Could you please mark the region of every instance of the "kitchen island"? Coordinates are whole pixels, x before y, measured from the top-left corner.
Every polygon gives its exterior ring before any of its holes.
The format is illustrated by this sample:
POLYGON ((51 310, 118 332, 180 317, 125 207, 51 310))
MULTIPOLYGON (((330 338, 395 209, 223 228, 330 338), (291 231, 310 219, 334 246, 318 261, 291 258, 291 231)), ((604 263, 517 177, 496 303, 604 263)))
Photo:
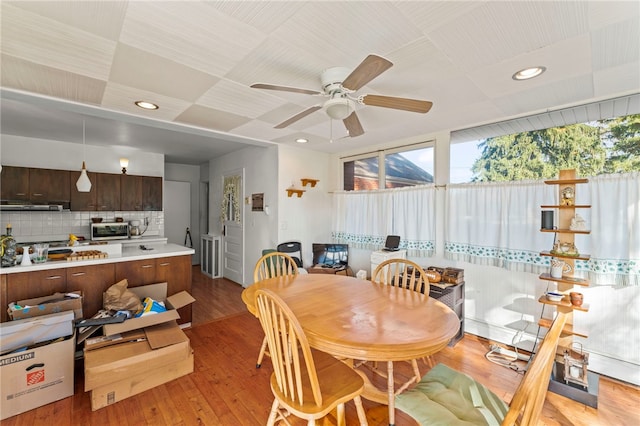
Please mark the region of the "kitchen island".
MULTIPOLYGON (((192 276, 191 260, 194 250, 180 245, 150 242, 139 245, 123 245, 115 244, 91 246, 75 246, 70 248, 77 253, 88 250, 98 250, 106 253, 107 257, 103 258, 73 261, 61 260, 51 260, 44 263, 25 266, 17 265, 12 267, 0 268, 0 322, 8 321, 7 307, 10 302, 44 296, 60 292, 83 291, 83 317, 89 318, 102 309, 102 294, 107 288, 123 279, 127 279, 129 287, 133 287, 167 281, 167 291, 169 295, 185 290, 190 292, 192 276)), ((191 323, 191 305, 178 310, 181 323, 191 323)))

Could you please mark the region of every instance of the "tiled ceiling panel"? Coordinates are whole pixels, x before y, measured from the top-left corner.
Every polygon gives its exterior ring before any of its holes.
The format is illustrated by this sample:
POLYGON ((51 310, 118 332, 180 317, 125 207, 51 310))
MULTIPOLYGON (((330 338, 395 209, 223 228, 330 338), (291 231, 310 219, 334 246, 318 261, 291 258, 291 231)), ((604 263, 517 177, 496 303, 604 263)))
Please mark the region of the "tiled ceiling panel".
POLYGON ((114 82, 167 96, 194 102, 204 92, 217 82, 218 78, 169 59, 123 44, 119 44, 115 55, 110 77, 114 82), (177 80, 176 76, 183 77, 177 80))
POLYGON ((158 55, 213 75, 222 76, 262 41, 262 34, 252 27, 231 18, 208 6, 206 2, 131 2, 121 37, 121 41, 135 47, 149 51, 158 55))
POLYGON ((0 75, 1 86, 25 91, 44 94, 46 95, 94 105, 100 105, 106 85, 105 81, 80 75, 6 55, 1 55, 2 71, 0 75))
POLYGON ((98 79, 107 80, 116 44, 113 40, 109 40, 71 26, 66 25, 53 19, 38 15, 17 7, 7 5, 2 8, 2 53, 58 69, 98 79))
MULTIPOLYGON (((64 135, 69 122, 93 117, 93 143, 105 145, 133 134, 138 140, 122 141, 127 146, 139 145, 170 158, 197 164, 207 161, 205 151, 216 157, 232 150, 230 140, 239 148, 245 145, 287 143, 297 134, 314 138, 306 147, 332 153, 351 152, 451 131, 517 119, 523 121, 486 127, 499 131, 503 128, 526 128, 528 115, 640 93, 640 1, 318 1, 47 1, 0 1, 0 36, 2 99, 15 101, 9 112, 0 101, 2 128, 27 137, 40 137, 44 131, 23 123, 39 122, 55 128, 43 133, 62 140, 75 140, 75 134, 64 135), (351 97, 372 94, 432 101, 434 105, 427 114, 369 106, 357 107, 366 134, 332 143, 328 117, 322 108, 283 129, 272 128, 312 106, 322 106, 328 97, 283 90, 250 89, 250 84, 261 83, 320 91, 322 71, 337 66, 353 70, 371 53, 391 60, 393 67, 376 75, 351 97), (518 82, 511 79, 514 72, 531 65, 544 65, 548 70, 534 80, 518 82), (134 99, 157 102, 161 109, 147 112, 133 106, 134 99), (57 127, 51 117, 39 118, 45 106, 62 110, 57 127), (19 101, 25 102, 25 119, 17 119, 19 101), (112 123, 121 123, 128 131, 112 135, 119 128, 112 123), (181 144, 175 144, 175 133, 185 134, 181 144), (39 105, 41 109, 28 109, 30 102, 39 105)), ((637 102, 629 102, 628 108, 615 105, 611 111, 640 112, 637 102)), ((343 123, 334 122, 334 139, 340 140, 343 123)), ((585 116, 577 109, 571 116, 585 116)))
POLYGON ((15 1, 13 2, 3 2, 28 11, 57 21, 64 25, 68 25, 113 41, 117 41, 120 35, 124 18, 127 11, 128 2, 124 1, 15 1))

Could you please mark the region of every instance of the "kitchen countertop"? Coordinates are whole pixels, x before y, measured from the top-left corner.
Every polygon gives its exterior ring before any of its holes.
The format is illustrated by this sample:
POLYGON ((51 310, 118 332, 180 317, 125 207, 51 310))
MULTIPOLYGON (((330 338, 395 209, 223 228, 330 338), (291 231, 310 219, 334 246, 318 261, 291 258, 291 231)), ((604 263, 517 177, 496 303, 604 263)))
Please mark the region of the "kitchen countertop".
POLYGON ((105 250, 105 246, 116 246, 116 244, 86 246, 75 246, 71 248, 77 252, 88 250, 97 250, 106 251, 109 253, 107 258, 76 261, 58 260, 50 260, 44 263, 25 266, 18 265, 11 267, 6 267, 0 268, 0 275, 16 273, 48 270, 81 266, 93 265, 140 260, 151 259, 155 258, 191 255, 195 253, 195 249, 175 244, 158 242, 157 243, 139 239, 140 244, 130 244, 120 245, 121 250, 105 250), (141 244, 151 250, 144 250, 140 248, 141 244))

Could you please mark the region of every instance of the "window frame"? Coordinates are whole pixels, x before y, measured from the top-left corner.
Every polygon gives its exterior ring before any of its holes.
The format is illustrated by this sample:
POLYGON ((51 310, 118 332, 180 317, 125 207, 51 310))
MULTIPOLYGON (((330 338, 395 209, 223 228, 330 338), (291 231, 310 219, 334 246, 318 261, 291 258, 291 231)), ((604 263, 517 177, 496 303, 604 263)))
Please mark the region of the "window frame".
POLYGON ((377 157, 378 163, 378 190, 393 189, 391 188, 386 188, 386 166, 385 157, 388 155, 428 148, 433 148, 433 170, 432 174, 435 184, 436 168, 436 139, 429 139, 429 140, 398 146, 391 147, 363 153, 355 154, 343 157, 340 157, 340 174, 341 190, 344 190, 344 169, 345 163, 370 158, 377 157))

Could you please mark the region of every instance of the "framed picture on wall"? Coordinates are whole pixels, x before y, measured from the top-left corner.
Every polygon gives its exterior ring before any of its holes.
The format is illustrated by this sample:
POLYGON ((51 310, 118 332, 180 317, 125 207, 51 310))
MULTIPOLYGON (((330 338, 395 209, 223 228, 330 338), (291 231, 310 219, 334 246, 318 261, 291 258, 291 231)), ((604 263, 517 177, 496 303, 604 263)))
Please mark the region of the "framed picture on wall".
POLYGON ((258 212, 264 211, 264 194, 262 193, 255 193, 257 194, 252 194, 252 211, 260 211, 258 212))

